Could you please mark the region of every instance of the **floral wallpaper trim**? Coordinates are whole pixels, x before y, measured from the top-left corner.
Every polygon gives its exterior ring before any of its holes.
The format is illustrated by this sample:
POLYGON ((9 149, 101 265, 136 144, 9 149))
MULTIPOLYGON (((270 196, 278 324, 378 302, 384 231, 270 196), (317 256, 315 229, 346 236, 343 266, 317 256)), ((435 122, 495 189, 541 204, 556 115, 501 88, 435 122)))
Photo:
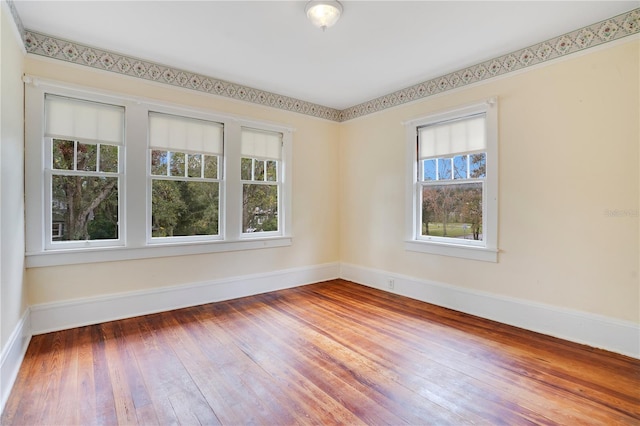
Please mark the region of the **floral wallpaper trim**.
POLYGON ((226 97, 304 114, 334 121, 338 121, 340 111, 332 108, 226 81, 136 58, 66 40, 60 39, 33 31, 26 30, 24 34, 24 41, 26 52, 120 74, 226 97))
POLYGON ((24 43, 24 36, 25 30, 21 19, 18 13, 13 0, 0 0, 1 1, 5 1, 10 11, 15 24, 17 28, 19 33, 23 38, 22 39, 24 43))
POLYGON ((640 8, 629 12, 519 50, 421 83, 394 92, 354 106, 341 111, 339 115, 340 122, 349 120, 447 91, 530 67, 536 65, 631 35, 640 33, 640 8))
MULTIPOLYGON (((402 89, 340 111, 332 108, 277 94, 135 58, 26 30, 23 37, 26 52, 139 78, 258 104, 339 122, 346 121, 403 104, 536 65, 612 41, 640 33, 640 7, 626 13, 493 59, 402 89)), ((18 26, 23 27, 11 0, 7 0, 18 26)))

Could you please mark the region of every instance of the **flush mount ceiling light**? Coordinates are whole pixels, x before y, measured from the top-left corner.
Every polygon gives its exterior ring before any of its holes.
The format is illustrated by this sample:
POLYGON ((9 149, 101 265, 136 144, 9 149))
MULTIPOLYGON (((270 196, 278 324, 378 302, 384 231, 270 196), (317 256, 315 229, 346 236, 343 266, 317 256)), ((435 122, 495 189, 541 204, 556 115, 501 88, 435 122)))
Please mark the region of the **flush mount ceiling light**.
POLYGON ((310 0, 305 7, 305 11, 308 18, 314 25, 322 29, 323 31, 327 28, 332 26, 337 22, 341 15, 343 10, 342 5, 337 1, 310 0))

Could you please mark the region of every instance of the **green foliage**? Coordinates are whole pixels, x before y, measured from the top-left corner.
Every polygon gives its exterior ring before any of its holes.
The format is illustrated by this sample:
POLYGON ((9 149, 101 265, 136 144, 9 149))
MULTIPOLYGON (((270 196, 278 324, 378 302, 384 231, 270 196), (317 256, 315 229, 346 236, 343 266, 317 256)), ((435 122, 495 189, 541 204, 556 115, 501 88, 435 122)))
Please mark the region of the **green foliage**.
POLYGON ((423 235, 441 236, 455 238, 463 235, 455 231, 459 227, 452 224, 466 225, 473 238, 479 241, 482 223, 482 183, 465 183, 464 184, 442 185, 431 185, 423 188, 422 215, 422 228, 423 235), (435 223, 439 226, 434 227, 435 223))
POLYGON ((246 158, 241 158, 241 179, 246 182, 243 185, 243 205, 242 232, 266 232, 278 230, 278 186, 275 184, 277 180, 277 161, 246 158))
POLYGON ((152 185, 152 237, 161 237, 203 235, 218 235, 219 186, 218 182, 187 181, 167 180, 154 179, 152 185))
POLYGON ((52 148, 52 166, 55 172, 52 178, 52 221, 62 227, 62 235, 55 238, 64 241, 114 239, 118 238, 118 181, 117 177, 99 176, 65 175, 66 171, 93 172, 118 172, 118 146, 95 144, 85 144, 73 141, 55 139, 52 148))
MULTIPOLYGON (((118 178, 108 173, 118 173, 118 147, 110 145, 88 144, 65 140, 54 140, 52 150, 52 164, 54 171, 52 179, 52 222, 61 225, 64 234, 57 240, 93 240, 118 238, 118 178), (73 174, 77 172, 101 173, 101 177, 73 174)), ((218 179, 218 156, 153 150, 151 154, 151 174, 157 178, 152 179, 152 237, 164 237, 205 235, 219 235, 219 199, 220 183, 200 179, 218 179)), ((278 231, 278 205, 277 162, 249 159, 242 159, 241 167, 242 179, 257 183, 246 183, 243 187, 243 232, 259 232, 278 231)))
POLYGON ((276 185, 251 184, 243 184, 243 232, 265 232, 278 230, 278 213, 277 209, 278 205, 278 189, 276 185))
MULTIPOLYGON (((447 223, 447 237, 452 238, 459 238, 476 239, 471 232, 471 223, 461 222, 463 223, 447 223)), ((428 224, 430 231, 428 235, 441 237, 445 235, 443 235, 443 224, 440 222, 432 222, 428 224)), ((425 224, 423 224, 423 230, 427 229, 426 228, 425 224)), ((481 226, 480 231, 481 233, 481 226)))

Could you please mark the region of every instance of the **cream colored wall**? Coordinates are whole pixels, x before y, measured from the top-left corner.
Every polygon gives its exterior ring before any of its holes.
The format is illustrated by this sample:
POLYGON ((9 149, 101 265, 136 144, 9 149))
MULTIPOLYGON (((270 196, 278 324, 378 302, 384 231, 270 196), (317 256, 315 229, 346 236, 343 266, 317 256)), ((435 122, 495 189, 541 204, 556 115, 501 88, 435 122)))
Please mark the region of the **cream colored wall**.
POLYGON ((338 179, 338 124, 298 114, 179 89, 56 61, 27 57, 26 72, 41 77, 74 84, 201 108, 284 124, 296 129, 293 136, 293 243, 290 247, 186 256, 54 267, 30 268, 27 272, 30 304, 38 304, 138 290, 192 283, 293 268, 318 265, 338 261, 338 201, 337 197, 338 179))
POLYGON ((638 271, 639 199, 638 161, 640 137, 639 43, 637 39, 594 51, 532 70, 438 96, 344 123, 340 130, 340 169, 341 177, 340 258, 342 262, 502 296, 512 297, 624 320, 639 322, 640 302, 638 271), (404 251, 403 247, 405 211, 405 133, 401 122, 437 111, 473 102, 491 96, 499 96, 499 263, 490 263, 404 251))
POLYGON ((1 34, 0 61, 0 179, 0 254, 0 354, 5 350, 9 339, 27 309, 27 301, 24 283, 24 206, 23 165, 24 161, 23 148, 23 94, 21 77, 24 60, 24 54, 10 14, 4 3, 0 9, 0 30, 1 34))

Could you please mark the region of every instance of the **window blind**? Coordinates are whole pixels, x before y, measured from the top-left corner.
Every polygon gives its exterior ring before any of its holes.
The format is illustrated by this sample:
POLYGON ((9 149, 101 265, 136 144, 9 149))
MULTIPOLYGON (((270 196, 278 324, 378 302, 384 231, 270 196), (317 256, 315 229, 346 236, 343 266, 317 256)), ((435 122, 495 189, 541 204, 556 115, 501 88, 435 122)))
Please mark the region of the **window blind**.
POLYGON ((213 155, 222 155, 223 151, 223 125, 219 123, 197 119, 160 113, 149 112, 149 129, 150 147, 155 149, 172 151, 201 153, 213 155))
POLYGON ((55 138, 79 140, 85 142, 106 143, 118 145, 124 145, 124 107, 57 96, 46 94, 45 99, 45 136, 55 138))
POLYGON ((264 131, 248 128, 242 128, 241 143, 241 156, 245 158, 256 158, 268 160, 281 160, 282 144, 282 134, 278 132, 272 132, 264 131))
POLYGON ((449 122, 439 123, 423 127, 418 130, 420 143, 420 159, 444 156, 451 154, 457 154, 485 150, 487 146, 486 140, 485 115, 482 115, 449 122))

